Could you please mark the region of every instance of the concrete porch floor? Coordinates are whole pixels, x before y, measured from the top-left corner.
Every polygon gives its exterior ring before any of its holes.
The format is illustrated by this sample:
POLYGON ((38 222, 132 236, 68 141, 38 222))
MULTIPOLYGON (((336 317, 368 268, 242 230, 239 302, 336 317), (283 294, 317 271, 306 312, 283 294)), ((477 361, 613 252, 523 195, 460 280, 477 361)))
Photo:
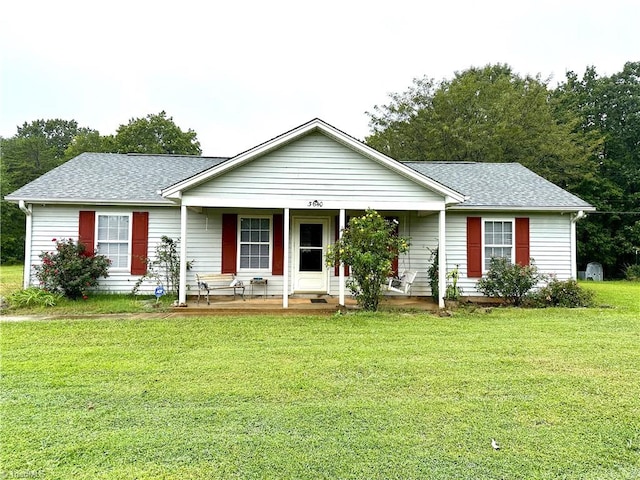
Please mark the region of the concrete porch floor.
MULTIPOLYGON (((234 300, 233 296, 210 296, 210 305, 206 304, 206 299, 201 299, 198 305, 196 297, 188 297, 186 307, 173 307, 174 313, 207 315, 218 314, 243 313, 249 314, 253 313, 292 314, 306 313, 313 314, 333 314, 339 309, 339 297, 326 295, 301 297, 295 296, 289 297, 289 306, 286 310, 282 308, 282 298, 278 296, 264 298, 263 296, 251 296, 245 295, 245 301, 238 295, 234 300), (311 300, 322 300, 317 303, 311 300)), ((379 311, 413 311, 436 312, 438 308, 431 298, 413 297, 387 296, 379 304, 379 311)), ((357 301, 348 296, 345 300, 345 306, 348 311, 358 311, 357 301)))

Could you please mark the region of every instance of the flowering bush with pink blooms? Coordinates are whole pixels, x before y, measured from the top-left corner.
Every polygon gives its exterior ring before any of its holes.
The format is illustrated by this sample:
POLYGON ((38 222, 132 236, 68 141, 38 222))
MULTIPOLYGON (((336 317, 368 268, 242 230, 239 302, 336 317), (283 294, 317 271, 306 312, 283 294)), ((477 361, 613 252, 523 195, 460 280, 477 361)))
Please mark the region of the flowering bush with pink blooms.
POLYGON ((45 252, 40 255, 41 265, 35 265, 36 276, 40 282, 42 288, 48 291, 61 293, 66 297, 73 300, 81 298, 86 299, 88 290, 98 285, 98 279, 102 277, 107 278, 110 261, 106 256, 96 255, 86 250, 84 245, 71 239, 58 241, 55 237, 52 241, 56 243, 56 250, 52 252, 45 252))

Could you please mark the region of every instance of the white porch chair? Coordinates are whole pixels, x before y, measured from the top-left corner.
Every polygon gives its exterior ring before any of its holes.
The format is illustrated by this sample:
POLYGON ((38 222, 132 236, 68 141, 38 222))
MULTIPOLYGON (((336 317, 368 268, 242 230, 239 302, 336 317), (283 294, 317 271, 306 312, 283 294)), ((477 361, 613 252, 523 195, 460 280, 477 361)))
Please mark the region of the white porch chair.
POLYGON ((412 271, 404 270, 397 278, 395 277, 390 278, 387 286, 387 290, 407 295, 410 291, 412 285, 417 275, 418 271, 412 271))

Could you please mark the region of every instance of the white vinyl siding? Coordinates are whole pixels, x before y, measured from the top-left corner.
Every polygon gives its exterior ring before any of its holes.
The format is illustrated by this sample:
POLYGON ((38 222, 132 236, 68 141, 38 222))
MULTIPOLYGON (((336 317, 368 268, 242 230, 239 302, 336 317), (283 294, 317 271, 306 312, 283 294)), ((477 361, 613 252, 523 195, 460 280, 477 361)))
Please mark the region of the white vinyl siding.
POLYGON ((409 202, 443 202, 442 196, 374 161, 322 134, 315 132, 252 161, 204 184, 183 193, 183 201, 195 198, 204 202, 206 198, 251 199, 258 208, 272 197, 285 198, 299 205, 325 209, 330 202, 360 202, 366 206, 373 206, 376 202, 397 203, 405 205, 409 202))
MULTIPOLYGON (((514 217, 528 217, 530 221, 530 256, 541 273, 549 275, 553 274, 560 280, 566 280, 571 278, 571 256, 570 215, 558 213, 541 213, 519 212, 514 217)), ((505 213, 481 212, 467 213, 447 212, 446 232, 447 236, 447 271, 450 271, 458 265, 460 276, 458 283, 462 290, 464 296, 476 296, 481 294, 476 289, 477 278, 467 278, 466 230, 466 216, 480 216, 484 221, 505 221, 505 213)))
MULTIPOLYGON (((237 213, 242 217, 271 216, 282 211, 261 209, 237 210, 205 208, 200 211, 188 210, 188 232, 187 259, 194 262, 192 269, 187 272, 187 295, 194 295, 195 273, 221 272, 221 243, 222 213, 237 213)), ((541 273, 556 275, 561 281, 571 277, 571 264, 570 215, 557 213, 546 214, 522 212, 517 217, 530 217, 530 254, 541 273)), ((383 214, 398 216, 400 221, 400 234, 411 238, 410 251, 399 258, 399 269, 418 270, 418 275, 412 287, 412 295, 430 295, 427 271, 430 264, 431 251, 438 246, 438 213, 423 216, 413 212, 388 212, 383 214)), ((30 264, 38 264, 40 252, 53 250, 56 244, 51 239, 78 238, 78 210, 90 210, 92 207, 46 206, 33 205, 33 234, 30 264)), ((447 251, 446 260, 447 272, 458 266, 460 275, 459 284, 465 296, 479 295, 475 287, 477 279, 468 279, 466 269, 466 214, 461 212, 446 212, 447 251)), ((170 207, 146 208, 149 212, 149 255, 153 257, 163 234, 175 239, 180 238, 180 209, 170 207)), ((99 280, 100 287, 103 291, 130 293, 138 277, 124 272, 112 272, 108 278, 99 280)), ((283 276, 269 276, 269 295, 282 295, 283 276)), ((500 220, 505 218, 504 214, 480 212, 471 216, 480 216, 485 220, 500 220)), ((329 275, 331 295, 338 295, 338 279, 331 270, 329 275)), ((123 208, 109 208, 112 213, 127 215, 140 208, 123 208)), ((264 276, 262 272, 248 270, 238 276, 246 281, 256 275, 264 276)), ((152 294, 156 284, 150 281, 144 283, 141 292, 152 294)), ((32 275, 31 284, 38 284, 32 275)), ((223 296, 229 292, 215 292, 223 296)), ((290 270, 293 262, 289 259, 290 270)))

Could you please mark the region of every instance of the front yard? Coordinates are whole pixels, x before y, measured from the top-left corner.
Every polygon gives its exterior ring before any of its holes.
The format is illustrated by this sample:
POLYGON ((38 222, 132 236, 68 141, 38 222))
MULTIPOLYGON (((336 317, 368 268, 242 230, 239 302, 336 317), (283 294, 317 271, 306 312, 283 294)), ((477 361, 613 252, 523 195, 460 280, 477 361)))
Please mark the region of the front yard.
POLYGON ((426 314, 355 314, 343 316, 260 316, 153 319, 109 319, 2 322, 2 379, 0 478, 322 478, 601 479, 640 478, 640 284, 626 281, 588 285, 598 291, 599 309, 495 309, 489 312, 458 312, 448 319, 426 314), (491 447, 492 437, 503 446, 498 452, 491 447))

